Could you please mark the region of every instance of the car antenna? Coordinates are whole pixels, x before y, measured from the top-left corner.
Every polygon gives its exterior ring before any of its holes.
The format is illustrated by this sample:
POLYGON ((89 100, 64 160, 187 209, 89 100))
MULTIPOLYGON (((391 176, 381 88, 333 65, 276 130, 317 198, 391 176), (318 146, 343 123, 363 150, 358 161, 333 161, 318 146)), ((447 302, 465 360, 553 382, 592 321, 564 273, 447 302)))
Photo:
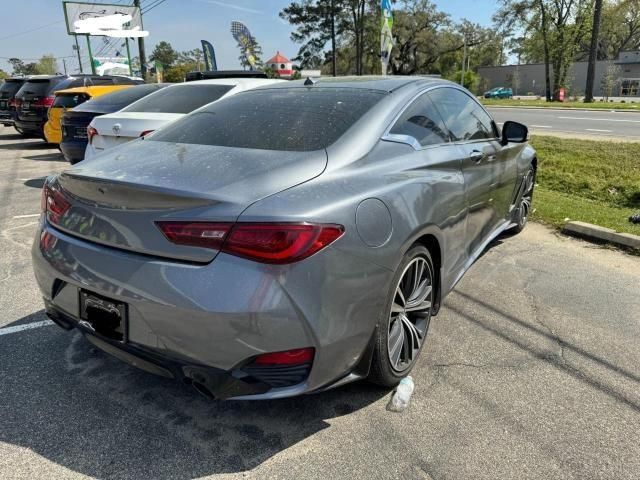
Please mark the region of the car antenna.
POLYGON ((307 77, 307 78, 304 83, 305 86, 312 86, 316 84, 317 80, 312 79, 311 77, 307 77))

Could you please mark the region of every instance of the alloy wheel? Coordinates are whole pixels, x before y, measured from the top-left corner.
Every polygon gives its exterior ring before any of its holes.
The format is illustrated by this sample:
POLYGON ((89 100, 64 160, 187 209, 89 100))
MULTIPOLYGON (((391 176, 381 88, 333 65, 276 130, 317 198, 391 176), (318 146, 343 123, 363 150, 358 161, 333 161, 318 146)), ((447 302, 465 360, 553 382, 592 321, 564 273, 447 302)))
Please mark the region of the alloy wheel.
POLYGON ((402 372, 410 367, 418 354, 426 336, 431 315, 433 299, 433 278, 431 268, 426 258, 418 256, 407 265, 396 288, 390 314, 388 338, 388 353, 390 362, 393 369, 398 372, 402 372))
POLYGON ((529 169, 523 179, 523 193, 520 202, 518 220, 519 226, 523 227, 527 222, 531 208, 534 186, 535 174, 533 169, 529 169))

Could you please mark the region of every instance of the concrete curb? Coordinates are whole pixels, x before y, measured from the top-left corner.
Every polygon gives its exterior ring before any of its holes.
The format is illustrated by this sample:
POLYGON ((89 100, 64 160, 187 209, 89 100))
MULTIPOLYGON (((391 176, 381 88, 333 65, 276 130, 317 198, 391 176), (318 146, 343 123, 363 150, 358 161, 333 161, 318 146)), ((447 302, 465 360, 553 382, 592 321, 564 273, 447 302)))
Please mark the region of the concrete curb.
POLYGON ((528 106, 504 105, 482 104, 486 108, 509 109, 543 110, 560 111, 586 111, 590 112, 613 113, 632 113, 640 114, 640 108, 636 109, 606 109, 602 108, 598 109, 593 108, 567 107, 550 107, 528 106))
POLYGON ((629 248, 640 250, 640 236, 624 233, 619 233, 614 230, 583 222, 577 221, 570 221, 563 227, 562 231, 567 234, 591 240, 595 240, 601 242, 606 242, 620 247, 629 248))

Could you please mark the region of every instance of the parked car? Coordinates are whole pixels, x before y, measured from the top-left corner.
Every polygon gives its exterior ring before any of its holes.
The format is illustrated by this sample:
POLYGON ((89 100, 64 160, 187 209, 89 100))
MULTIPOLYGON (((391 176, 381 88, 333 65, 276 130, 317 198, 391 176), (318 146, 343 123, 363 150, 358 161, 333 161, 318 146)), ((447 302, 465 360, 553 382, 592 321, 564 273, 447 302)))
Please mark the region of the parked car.
POLYGON ((73 164, 83 160, 87 144, 87 128, 93 119, 98 116, 115 112, 140 99, 170 84, 164 83, 137 85, 127 89, 103 95, 92 99, 64 113, 61 120, 62 140, 60 144, 60 148, 66 160, 73 164))
POLYGON ((501 87, 496 87, 484 93, 484 98, 490 98, 509 99, 513 97, 513 92, 511 88, 501 87))
POLYGON ((133 85, 104 85, 100 86, 78 87, 61 90, 54 92, 54 101, 47 114, 47 121, 44 126, 44 134, 45 140, 49 143, 59 145, 62 139, 61 120, 62 116, 66 111, 76 107, 92 98, 116 91, 133 87, 133 85))
POLYGON ((185 115, 207 104, 217 100, 253 88, 283 82, 283 80, 247 78, 226 78, 224 79, 193 81, 186 83, 176 84, 146 97, 126 107, 120 111, 94 118, 88 128, 88 143, 85 155, 86 160, 110 148, 144 136, 185 115))
POLYGON ((15 95, 26 79, 25 77, 17 77, 15 78, 6 78, 0 85, 0 124, 7 126, 13 126, 14 122, 15 106, 15 95))
POLYGON ((128 77, 114 76, 82 75, 65 76, 61 75, 38 75, 29 77, 16 94, 16 110, 14 126, 17 131, 24 135, 35 135, 44 139, 44 125, 47 120, 47 112, 54 102, 54 91, 83 86, 100 85, 130 85, 141 83, 128 77))
POLYGON ((183 380, 207 395, 222 398, 276 398, 321 391, 367 377, 380 385, 393 386, 411 371, 426 341, 429 325, 444 299, 493 238, 510 228, 520 232, 526 225, 532 199, 537 162, 535 152, 527 143, 527 127, 505 121, 501 134, 490 115, 467 90, 449 81, 433 78, 401 76, 288 82, 243 92, 203 107, 148 137, 76 165, 45 182, 43 204, 46 208, 32 249, 35 274, 49 318, 66 329, 78 328, 93 345, 150 372, 183 380))

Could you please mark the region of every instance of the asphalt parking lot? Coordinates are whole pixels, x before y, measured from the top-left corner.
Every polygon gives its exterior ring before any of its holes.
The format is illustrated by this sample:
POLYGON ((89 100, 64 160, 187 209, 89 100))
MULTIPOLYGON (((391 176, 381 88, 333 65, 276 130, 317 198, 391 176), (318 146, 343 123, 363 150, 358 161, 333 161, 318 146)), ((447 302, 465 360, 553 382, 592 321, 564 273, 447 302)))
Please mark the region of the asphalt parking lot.
POLYGON ((43 177, 67 167, 59 153, 35 139, 22 139, 9 128, 0 129, 0 478, 198 478, 219 475, 224 478, 297 478, 544 479, 640 479, 640 258, 557 235, 541 225, 531 224, 520 236, 500 238, 468 272, 431 326, 427 345, 413 374, 417 386, 409 409, 401 414, 385 411, 391 393, 362 382, 322 394, 269 402, 218 402, 206 400, 187 387, 134 369, 93 348, 76 332, 66 332, 53 325, 36 323, 46 321, 31 269, 29 251, 36 225, 43 177))

